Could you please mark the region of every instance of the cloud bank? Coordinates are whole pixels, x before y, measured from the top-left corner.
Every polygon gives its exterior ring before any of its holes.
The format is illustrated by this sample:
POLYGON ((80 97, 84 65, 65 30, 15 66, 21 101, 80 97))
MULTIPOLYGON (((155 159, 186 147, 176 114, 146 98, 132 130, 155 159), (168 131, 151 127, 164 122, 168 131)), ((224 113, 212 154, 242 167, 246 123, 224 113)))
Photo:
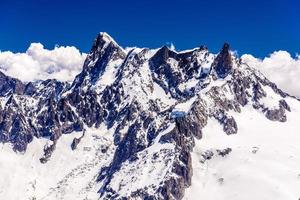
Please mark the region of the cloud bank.
POLYGON ((0 70, 6 74, 10 76, 14 77, 26 82, 38 80, 55 79, 62 81, 72 81, 77 74, 81 71, 86 54, 82 53, 76 48, 72 46, 66 46, 56 47, 51 50, 45 49, 41 43, 32 43, 29 47, 25 53, 15 53, 8 51, 0 52, 0 70))
POLYGON ((288 93, 295 96, 300 97, 300 58, 299 54, 295 59, 286 51, 275 51, 274 53, 270 54, 270 56, 263 59, 256 58, 249 54, 246 54, 242 56, 243 61, 247 63, 248 65, 256 68, 262 72, 267 78, 276 84, 279 88, 288 93))

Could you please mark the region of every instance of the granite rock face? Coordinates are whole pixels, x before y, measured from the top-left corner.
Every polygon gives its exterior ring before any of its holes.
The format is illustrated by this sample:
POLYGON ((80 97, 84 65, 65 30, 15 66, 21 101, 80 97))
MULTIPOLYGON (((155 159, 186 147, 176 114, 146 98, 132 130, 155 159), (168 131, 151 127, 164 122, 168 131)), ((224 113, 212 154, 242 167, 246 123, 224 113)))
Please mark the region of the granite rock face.
MULTIPOLYGON (((157 50, 135 48, 126 50, 121 47, 106 33, 100 33, 95 40, 91 50, 86 59, 81 73, 77 75, 72 84, 60 82, 56 80, 49 80, 24 84, 20 81, 0 73, 0 143, 11 143, 15 152, 26 152, 27 145, 35 138, 46 138, 50 140, 44 148, 44 155, 40 158, 41 164, 49 161, 58 141, 62 135, 82 131, 88 128, 98 129, 102 125, 112 132, 114 150, 111 156, 113 160, 106 166, 102 166, 97 175, 97 180, 100 185, 99 196, 103 199, 183 199, 185 188, 190 186, 193 173, 191 157, 195 141, 202 138, 203 129, 209 120, 217 120, 226 135, 237 134, 239 125, 235 119, 234 113, 242 113, 245 106, 251 106, 258 112, 262 112, 269 120, 283 122, 288 121, 286 113, 293 111, 284 99, 289 96, 254 69, 246 65, 232 54, 227 43, 217 55, 210 53, 206 47, 200 47, 189 51, 181 52, 174 51, 165 46, 157 50), (145 165, 155 167, 148 175, 155 180, 147 185, 140 185, 136 188, 126 188, 129 182, 138 184, 141 177, 138 173, 145 165), (267 104, 265 100, 268 96, 268 90, 272 91, 282 99, 276 103, 276 107, 267 104), (164 176, 155 175, 153 171, 159 168, 163 169, 164 176), (119 175, 124 178, 118 180, 119 175)), ((203 160, 210 159, 214 154, 224 156, 230 153, 232 149, 223 149, 216 152, 203 152, 203 160)), ((81 139, 75 137, 70 149, 75 151, 81 139)), ((107 148, 102 148, 103 152, 107 152, 107 148)))
POLYGON ((14 94, 12 93, 19 94, 23 94, 25 89, 25 84, 24 84, 19 80, 5 75, 4 73, 0 72, 0 96, 7 96, 9 94, 14 94))
POLYGON ((213 66, 216 72, 218 78, 225 78, 231 71, 233 67, 232 65, 233 65, 231 53, 229 48, 230 48, 228 43, 225 43, 222 49, 216 58, 213 64, 213 66))

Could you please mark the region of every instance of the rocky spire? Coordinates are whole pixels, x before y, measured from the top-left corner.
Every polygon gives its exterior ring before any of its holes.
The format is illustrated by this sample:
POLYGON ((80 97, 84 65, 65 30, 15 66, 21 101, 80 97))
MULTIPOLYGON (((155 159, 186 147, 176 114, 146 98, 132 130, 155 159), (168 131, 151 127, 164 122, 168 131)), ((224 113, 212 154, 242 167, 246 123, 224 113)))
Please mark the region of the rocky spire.
POLYGON ((232 68, 232 59, 230 51, 230 47, 228 43, 225 43, 222 48, 220 52, 214 61, 214 62, 212 66, 216 73, 218 78, 224 78, 231 72, 232 68))
POLYGON ((107 66, 111 61, 119 60, 125 60, 126 54, 122 47, 120 47, 114 39, 105 32, 100 32, 95 39, 92 47, 90 52, 85 60, 82 72, 76 77, 71 87, 89 86, 94 84, 104 72, 107 66))
POLYGON ((98 50, 98 51, 101 50, 105 49, 105 48, 111 44, 116 47, 120 47, 119 46, 113 38, 105 32, 100 32, 97 36, 95 40, 94 41, 91 51, 91 53, 92 53, 98 50))

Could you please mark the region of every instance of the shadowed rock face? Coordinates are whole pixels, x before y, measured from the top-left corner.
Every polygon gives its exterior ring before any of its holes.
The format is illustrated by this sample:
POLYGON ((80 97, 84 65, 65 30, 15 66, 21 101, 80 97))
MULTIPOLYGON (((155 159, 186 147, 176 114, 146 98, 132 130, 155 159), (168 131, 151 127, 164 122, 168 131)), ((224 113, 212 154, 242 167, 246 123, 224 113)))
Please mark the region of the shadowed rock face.
MULTIPOLYGON (((164 46, 157 51, 146 49, 135 49, 125 52, 111 37, 104 33, 99 33, 85 62, 82 71, 75 79, 71 85, 54 80, 49 80, 25 84, 18 80, 6 76, 0 72, 0 143, 12 143, 14 151, 25 152, 28 144, 35 138, 45 137, 51 140, 50 145, 44 146, 44 154, 40 160, 43 164, 49 161, 58 141, 63 134, 70 134, 77 131, 84 131, 85 127, 99 128, 101 124, 112 132, 113 143, 115 147, 111 161, 107 166, 103 166, 96 176, 100 186, 99 191, 99 196, 104 199, 129 199, 138 197, 144 199, 183 199, 185 188, 190 187, 192 174, 191 153, 195 144, 195 139, 201 139, 203 129, 209 120, 217 120, 225 134, 238 134, 238 125, 232 113, 242 112, 244 106, 251 106, 259 112, 263 112, 269 120, 283 122, 287 120, 286 111, 293 111, 284 99, 288 95, 280 90, 274 84, 258 74, 255 70, 236 61, 230 52, 229 45, 225 43, 219 54, 215 56, 202 47, 186 52, 175 52, 164 46), (162 166, 169 167, 163 179, 158 183, 132 190, 129 194, 123 194, 111 184, 121 180, 115 179, 116 173, 120 173, 131 180, 139 179, 139 175, 131 174, 125 169, 131 164, 133 168, 140 163, 149 162, 154 163, 162 157, 162 166), (270 108, 261 101, 268 96, 265 87, 271 88, 281 99, 278 103, 278 108, 270 108), (112 70, 112 83, 105 85, 98 85, 98 81, 105 75, 106 70, 112 70), (149 148, 164 145, 173 147, 170 149, 162 147, 148 159, 149 148), (178 110, 177 106, 189 104, 188 110, 178 110), (223 84, 214 85, 216 79, 223 84), (222 80, 230 74, 230 80, 222 80)), ((82 137, 74 139, 70 147, 75 150, 82 137)), ((232 150, 227 149, 217 151, 218 155, 225 156, 232 150)), ((207 152, 203 154, 204 160, 213 157, 213 152, 207 152)))
POLYGON ((10 93, 23 94, 25 87, 25 85, 19 80, 5 75, 4 73, 0 72, 0 96, 5 96, 10 93))
POLYGON ((202 64, 199 58, 199 54, 204 54, 204 60, 209 54, 207 48, 203 47, 198 48, 192 51, 185 52, 181 53, 177 53, 171 50, 168 47, 164 46, 163 47, 156 52, 156 53, 149 61, 150 68, 153 73, 152 75, 155 82, 159 84, 165 91, 166 93, 170 93, 174 98, 182 98, 182 97, 186 98, 191 95, 185 92, 180 90, 179 86, 184 83, 193 78, 200 79, 205 78, 205 74, 202 74, 203 78, 199 74, 202 64))
POLYGON ((68 83, 62 83, 56 80, 48 80, 40 82, 24 84, 19 80, 1 74, 2 86, 2 94, 4 98, 2 101, 7 100, 3 108, 0 109, 0 142, 11 142, 15 151, 23 152, 26 151, 27 145, 32 141, 33 137, 46 137, 51 136, 55 138, 52 134, 57 133, 54 129, 58 125, 56 112, 57 100, 62 92, 68 87, 68 83), (35 120, 38 124, 33 124, 35 120), (42 108, 48 108, 43 110, 42 108))
POLYGON ((229 44, 225 43, 221 51, 218 55, 213 64, 213 66, 216 72, 218 78, 225 78, 232 70, 232 56, 231 56, 229 44))
POLYGON ((75 80, 73 81, 72 88, 79 89, 85 86, 89 87, 95 84, 100 77, 105 71, 109 61, 114 61, 120 59, 122 60, 125 59, 126 55, 123 49, 119 46, 117 44, 110 36, 105 33, 99 33, 94 42, 90 52, 85 60, 82 72, 76 76, 75 80))

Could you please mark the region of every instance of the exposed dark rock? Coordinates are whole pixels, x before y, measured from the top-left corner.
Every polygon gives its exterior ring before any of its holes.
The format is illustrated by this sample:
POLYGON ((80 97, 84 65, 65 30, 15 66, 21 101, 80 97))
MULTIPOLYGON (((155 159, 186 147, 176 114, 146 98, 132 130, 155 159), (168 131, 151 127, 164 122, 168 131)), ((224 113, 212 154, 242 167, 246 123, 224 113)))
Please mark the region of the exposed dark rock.
POLYGON ((253 96, 254 101, 258 101, 259 100, 267 95, 266 93, 262 88, 260 83, 258 82, 259 83, 255 83, 253 87, 254 98, 253 96))
POLYGON ((182 199, 184 194, 185 185, 184 181, 186 181, 180 177, 181 178, 176 179, 172 177, 173 178, 171 178, 163 183, 161 187, 159 188, 158 192, 160 193, 162 197, 161 199, 182 199))
POLYGON ((219 178, 218 180, 219 184, 223 184, 224 182, 224 178, 219 178))
POLYGON ((179 98, 192 96, 194 88, 189 91, 181 91, 178 86, 181 84, 194 77, 199 79, 204 78, 208 75, 205 71, 199 77, 198 73, 201 67, 201 65, 196 57, 199 52, 205 52, 208 50, 203 47, 189 52, 179 53, 170 50, 167 46, 163 46, 162 48, 158 50, 154 56, 149 60, 150 68, 154 73, 152 74, 153 80, 159 84, 165 91, 166 93, 170 93, 174 98, 179 98))
POLYGON ((52 154, 56 147, 56 141, 57 140, 53 141, 53 143, 49 145, 47 143, 44 147, 44 154, 42 158, 40 158, 40 162, 44 164, 45 163, 49 160, 52 154))
POLYGON ((225 132, 229 135, 232 134, 236 134, 238 130, 236 121, 235 121, 233 117, 228 117, 230 118, 225 118, 223 122, 224 124, 223 128, 224 132, 225 132))
POLYGON ((24 94, 31 96, 32 95, 36 92, 37 89, 35 85, 33 84, 35 83, 30 82, 27 84, 26 85, 24 90, 24 94))
POLYGON ((220 110, 218 112, 214 113, 214 117, 218 120, 221 125, 223 125, 223 129, 225 133, 229 135, 232 134, 236 134, 238 130, 237 124, 234 118, 227 115, 224 111, 220 110))
POLYGON ((222 156, 223 157, 224 157, 229 154, 232 150, 231 148, 227 148, 222 150, 217 150, 218 155, 222 156))
POLYGON ((268 119, 274 121, 285 122, 287 119, 284 108, 280 107, 282 108, 276 109, 267 109, 266 114, 265 114, 268 119))
POLYGON ((71 149, 74 150, 75 150, 83 137, 84 137, 85 131, 84 131, 82 135, 83 136, 81 136, 78 138, 74 138, 71 144, 71 149))
POLYGON ((81 138, 74 138, 71 144, 71 149, 74 150, 76 149, 78 144, 79 144, 81 138))
POLYGON ((7 76, 3 73, 0 70, 0 96, 5 96, 10 93, 11 95, 12 93, 19 94, 23 94, 25 87, 25 86, 20 80, 7 76))
POLYGON ((284 99, 283 99, 279 101, 279 106, 284 108, 286 110, 290 112, 291 112, 291 111, 290 107, 284 99))
POLYGON ((232 70, 232 60, 229 47, 229 44, 225 43, 222 48, 221 52, 218 55, 214 61, 213 65, 212 63, 213 69, 215 69, 216 73, 219 78, 225 78, 232 70))
POLYGON ((210 160, 214 155, 215 154, 211 151, 206 151, 201 154, 202 158, 200 161, 202 163, 203 163, 207 160, 210 160))
POLYGON ((249 82, 246 82, 246 79, 242 79, 241 77, 237 77, 234 81, 233 84, 233 88, 236 100, 239 101, 237 102, 243 106, 245 106, 248 102, 248 96, 246 90, 248 86, 249 88, 249 82))
POLYGON ((253 147, 252 149, 252 153, 255 154, 258 152, 259 148, 257 147, 253 147))

